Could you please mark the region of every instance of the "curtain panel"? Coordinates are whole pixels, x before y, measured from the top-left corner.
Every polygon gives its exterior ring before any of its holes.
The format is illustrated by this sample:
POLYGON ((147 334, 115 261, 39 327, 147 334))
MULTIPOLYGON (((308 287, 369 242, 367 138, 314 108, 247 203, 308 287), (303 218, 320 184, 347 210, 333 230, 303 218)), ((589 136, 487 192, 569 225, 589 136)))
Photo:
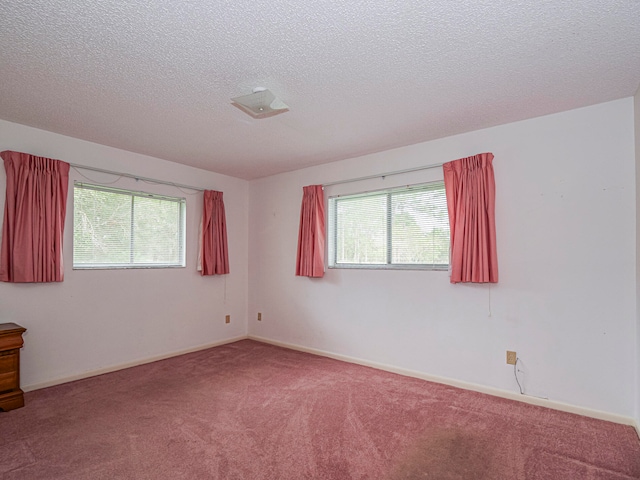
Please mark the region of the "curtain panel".
POLYGON ((450 282, 498 283, 498 270, 495 219, 495 183, 492 162, 494 157, 492 153, 485 153, 449 162, 443 165, 445 186, 450 226, 450 267, 451 271, 450 282))
POLYGON ((2 151, 0 156, 4 161, 6 173, 6 194, 2 240, 0 255, 0 281, 17 283, 38 282, 62 282, 64 278, 63 253, 63 239, 70 164, 61 161, 13 151, 2 151))
POLYGON ((201 275, 229 274, 229 267, 227 236, 225 211, 223 199, 223 192, 208 190, 204 190, 204 198, 201 243, 201 275))
POLYGON ((323 189, 321 185, 312 185, 303 187, 303 196, 301 208, 298 244, 296 266, 296 276, 320 277, 324 276, 325 227, 325 210, 323 189))

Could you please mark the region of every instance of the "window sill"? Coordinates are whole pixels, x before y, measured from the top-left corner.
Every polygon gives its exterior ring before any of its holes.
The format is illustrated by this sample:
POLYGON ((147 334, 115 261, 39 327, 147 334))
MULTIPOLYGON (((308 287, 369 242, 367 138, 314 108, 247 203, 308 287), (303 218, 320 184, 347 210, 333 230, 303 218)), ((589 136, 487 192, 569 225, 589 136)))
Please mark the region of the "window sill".
POLYGON ((355 269, 372 270, 411 270, 434 271, 442 271, 447 272, 449 268, 449 265, 423 265, 401 264, 396 264, 392 265, 386 264, 338 264, 328 266, 328 269, 342 269, 351 270, 355 269))
POLYGON ((110 270, 133 269, 169 269, 186 268, 186 265, 89 265, 77 266, 75 265, 71 268, 74 270, 110 270))

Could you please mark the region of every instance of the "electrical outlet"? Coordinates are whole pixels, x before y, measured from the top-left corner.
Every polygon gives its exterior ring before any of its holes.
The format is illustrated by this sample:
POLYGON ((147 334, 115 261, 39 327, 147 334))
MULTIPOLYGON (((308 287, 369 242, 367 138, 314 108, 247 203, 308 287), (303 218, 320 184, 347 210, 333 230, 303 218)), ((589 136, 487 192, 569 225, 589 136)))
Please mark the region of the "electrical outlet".
POLYGON ((230 317, 231 319, 230 315, 226 315, 225 318, 225 323, 228 323, 226 324, 230 323, 230 317))
POLYGON ((510 365, 515 365, 517 360, 517 356, 515 351, 507 351, 506 354, 506 363, 510 365))
POLYGON ((258 312, 257 316, 257 320, 260 321, 262 320, 262 316, 260 312, 258 312))

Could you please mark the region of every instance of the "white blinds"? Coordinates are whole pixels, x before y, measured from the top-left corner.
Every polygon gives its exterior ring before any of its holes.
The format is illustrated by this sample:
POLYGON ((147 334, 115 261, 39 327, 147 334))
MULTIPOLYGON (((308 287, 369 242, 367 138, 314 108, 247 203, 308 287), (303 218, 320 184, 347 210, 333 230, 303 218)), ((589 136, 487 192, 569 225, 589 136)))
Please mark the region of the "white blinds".
POLYGON ((447 268, 449 261, 449 227, 445 192, 443 181, 397 189, 329 198, 329 266, 340 267, 367 266, 431 268, 447 268))
POLYGON ((76 183, 74 187, 74 233, 73 256, 74 268, 143 267, 151 267, 184 266, 184 219, 185 203, 184 199, 76 183))

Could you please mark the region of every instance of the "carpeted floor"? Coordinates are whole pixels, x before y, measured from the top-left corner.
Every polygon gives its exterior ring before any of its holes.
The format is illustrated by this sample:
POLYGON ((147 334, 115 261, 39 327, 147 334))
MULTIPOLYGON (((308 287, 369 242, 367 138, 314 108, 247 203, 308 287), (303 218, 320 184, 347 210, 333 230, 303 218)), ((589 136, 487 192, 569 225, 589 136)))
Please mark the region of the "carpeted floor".
POLYGON ((640 479, 640 442, 633 428, 524 404, 245 340, 240 342, 25 394, 26 407, 0 414, 0 478, 8 480, 101 479, 249 479, 253 480, 350 479, 484 479, 605 480, 640 479))

